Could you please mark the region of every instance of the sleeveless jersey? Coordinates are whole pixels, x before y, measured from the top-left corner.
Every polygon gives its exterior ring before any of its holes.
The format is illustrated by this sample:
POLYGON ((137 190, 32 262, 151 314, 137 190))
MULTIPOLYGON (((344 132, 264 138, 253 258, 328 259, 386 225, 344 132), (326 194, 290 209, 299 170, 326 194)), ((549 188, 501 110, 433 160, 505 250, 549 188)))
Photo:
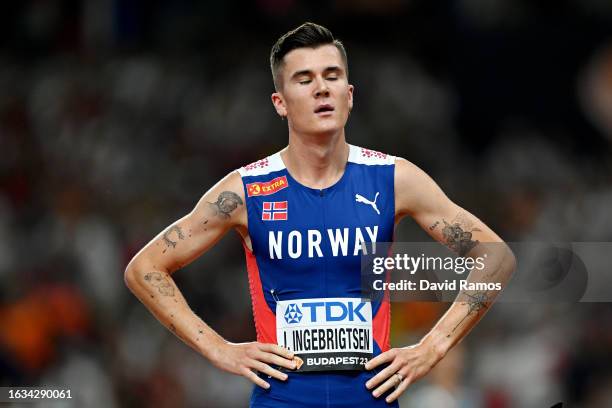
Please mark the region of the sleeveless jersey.
MULTIPOLYGON (((252 245, 252 251, 245 245, 249 284, 258 342, 286 345, 293 332, 289 330, 279 336, 279 324, 289 326, 327 315, 330 324, 337 324, 338 320, 353 320, 358 324, 367 317, 369 328, 330 326, 308 332, 321 335, 319 339, 293 337, 293 345, 304 342, 312 346, 344 347, 370 344, 373 357, 389 349, 390 309, 388 298, 371 299, 366 305, 362 304, 361 257, 372 242, 391 242, 393 238, 395 210, 394 205, 394 181, 395 157, 349 144, 349 155, 345 170, 339 181, 326 189, 312 189, 297 182, 286 169, 279 152, 238 170, 242 178, 248 217, 248 230, 252 245), (324 334, 333 327, 334 336, 324 334)), ((347 362, 349 368, 356 360, 308 358, 308 363, 325 365, 329 361, 340 362, 331 371, 297 372, 285 370, 289 377, 285 382, 265 377, 271 386, 268 390, 255 386, 251 399, 251 407, 389 407, 382 396, 376 399, 365 386, 366 381, 379 371, 347 370, 342 361, 347 362)), ((337 353, 333 356, 341 356, 347 353, 337 353)))

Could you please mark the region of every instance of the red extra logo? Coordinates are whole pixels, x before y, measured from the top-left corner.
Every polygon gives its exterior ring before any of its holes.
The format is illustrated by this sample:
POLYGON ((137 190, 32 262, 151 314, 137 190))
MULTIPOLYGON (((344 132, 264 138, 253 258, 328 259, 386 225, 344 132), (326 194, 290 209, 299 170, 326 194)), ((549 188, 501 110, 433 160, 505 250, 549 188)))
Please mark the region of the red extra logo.
POLYGON ((277 202, 263 202, 262 213, 262 221, 283 221, 288 219, 288 201, 279 201, 277 202))
POLYGON ((273 194, 289 186, 288 185, 287 176, 282 176, 266 182, 258 182, 250 183, 246 185, 248 197, 255 196, 264 196, 273 194))

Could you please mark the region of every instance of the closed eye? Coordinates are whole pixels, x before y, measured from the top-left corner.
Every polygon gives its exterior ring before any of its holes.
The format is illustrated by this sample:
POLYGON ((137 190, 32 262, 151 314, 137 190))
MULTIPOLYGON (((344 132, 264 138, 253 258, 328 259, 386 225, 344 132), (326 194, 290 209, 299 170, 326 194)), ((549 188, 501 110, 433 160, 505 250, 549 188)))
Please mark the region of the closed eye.
POLYGON ((310 80, 303 80, 298 82, 300 83, 298 84, 305 85, 306 85, 310 83, 312 81, 310 80))

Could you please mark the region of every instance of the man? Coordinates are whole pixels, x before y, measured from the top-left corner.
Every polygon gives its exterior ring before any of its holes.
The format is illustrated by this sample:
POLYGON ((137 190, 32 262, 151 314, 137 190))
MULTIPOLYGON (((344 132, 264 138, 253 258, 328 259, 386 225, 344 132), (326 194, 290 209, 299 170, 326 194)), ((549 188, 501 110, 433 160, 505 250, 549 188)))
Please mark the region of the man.
MULTIPOLYGON (((409 385, 427 373, 476 324, 493 299, 488 294, 454 303, 431 331, 417 345, 401 348, 389 348, 389 299, 361 300, 360 258, 369 242, 392 242, 394 226, 408 214, 435 239, 464 255, 476 249, 479 242, 502 242, 499 237, 475 217, 451 202, 425 173, 406 160, 350 145, 346 142, 344 128, 353 104, 353 86, 348 83, 348 66, 344 46, 325 28, 309 22, 282 36, 272 48, 271 65, 276 90, 271 99, 278 115, 288 121, 289 146, 275 154, 231 173, 206 192, 192 211, 162 232, 135 256, 126 269, 125 280, 131 290, 167 328, 222 370, 246 377, 256 384, 251 400, 251 407, 358 407, 397 406, 397 399, 409 385), (243 239, 258 342, 237 344, 226 341, 191 311, 170 275, 208 250, 230 229, 235 229, 243 239)), ((504 282, 513 268, 514 258, 510 252, 493 272, 504 282)))

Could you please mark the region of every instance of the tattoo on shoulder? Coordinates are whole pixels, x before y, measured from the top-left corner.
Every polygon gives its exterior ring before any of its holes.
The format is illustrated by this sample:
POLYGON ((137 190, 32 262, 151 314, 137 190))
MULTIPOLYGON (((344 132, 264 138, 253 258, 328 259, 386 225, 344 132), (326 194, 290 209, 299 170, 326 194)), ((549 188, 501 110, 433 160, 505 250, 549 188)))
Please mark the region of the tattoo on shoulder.
POLYGON ((453 329, 446 337, 450 337, 455 331, 464 321, 468 316, 474 313, 478 314, 477 313, 484 309, 487 309, 490 303, 491 299, 486 291, 472 293, 462 292, 461 291, 460 298, 468 298, 462 302, 468 306, 468 310, 466 314, 462 319, 453 329))
POLYGON ((220 193, 215 203, 208 203, 210 208, 215 212, 215 214, 221 218, 226 219, 230 218, 231 213, 240 205, 244 204, 242 200, 239 195, 233 192, 229 191, 225 191, 220 193))
POLYGON ((164 296, 170 296, 170 297, 174 296, 174 288, 169 280, 169 278, 160 272, 153 272, 147 273, 144 277, 145 281, 149 282, 153 287, 157 288, 159 293, 164 296))
MULTIPOLYGON (((183 240, 185 237, 183 232, 179 225, 172 225, 165 231, 162 238, 167 248, 175 248, 178 240, 183 240)), ((163 252, 165 253, 166 249, 163 252)))
POLYGON ((445 220, 443 220, 444 224, 442 231, 443 236, 448 247, 459 255, 464 256, 480 242, 472 239, 472 231, 481 231, 477 228, 473 228, 473 223, 465 214, 460 213, 449 223, 445 220))

